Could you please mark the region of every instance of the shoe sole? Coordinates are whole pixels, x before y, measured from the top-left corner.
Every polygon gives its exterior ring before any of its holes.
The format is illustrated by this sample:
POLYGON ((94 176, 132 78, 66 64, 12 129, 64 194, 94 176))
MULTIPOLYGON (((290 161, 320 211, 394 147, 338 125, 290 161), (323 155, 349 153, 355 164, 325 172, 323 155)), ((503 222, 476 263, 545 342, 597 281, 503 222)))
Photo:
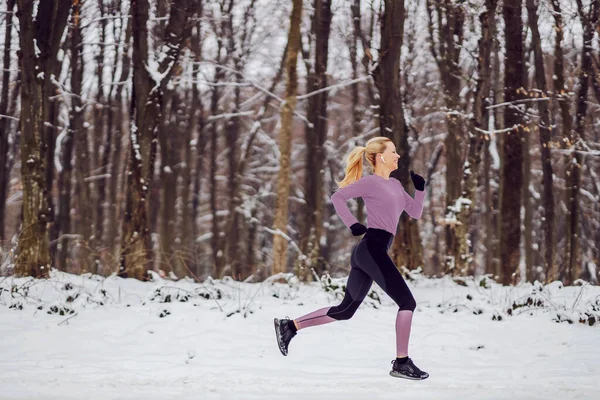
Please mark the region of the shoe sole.
POLYGON ((287 352, 284 351, 281 344, 280 326, 280 322, 276 317, 274 320, 274 325, 276 336, 277 344, 280 351, 283 356, 287 356, 287 352))
POLYGON ((392 371, 388 374, 391 376, 397 378, 399 378, 411 380, 424 380, 428 378, 430 376, 428 375, 423 378, 419 378, 411 377, 404 375, 396 373, 393 371, 392 371))

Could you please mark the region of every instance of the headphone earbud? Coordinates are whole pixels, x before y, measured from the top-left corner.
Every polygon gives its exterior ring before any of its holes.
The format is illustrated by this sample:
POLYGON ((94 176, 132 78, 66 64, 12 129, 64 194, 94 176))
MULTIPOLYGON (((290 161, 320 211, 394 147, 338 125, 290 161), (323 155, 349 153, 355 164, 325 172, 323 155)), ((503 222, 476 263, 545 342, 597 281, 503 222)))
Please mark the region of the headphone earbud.
POLYGON ((383 163, 384 162, 385 164, 385 161, 383 157, 381 155, 380 157, 383 163))

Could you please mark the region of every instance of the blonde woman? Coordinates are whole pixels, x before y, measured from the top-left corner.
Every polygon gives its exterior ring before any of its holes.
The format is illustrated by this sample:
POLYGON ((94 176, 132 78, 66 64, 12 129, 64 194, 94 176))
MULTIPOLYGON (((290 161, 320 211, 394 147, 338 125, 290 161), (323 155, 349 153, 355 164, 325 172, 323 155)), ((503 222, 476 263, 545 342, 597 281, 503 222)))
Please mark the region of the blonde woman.
POLYGON ((416 306, 415 300, 402 276, 387 253, 396 233, 400 215, 405 212, 414 219, 420 218, 423 207, 425 180, 420 176, 410 171, 416 191, 414 200, 405 190, 398 180, 390 177, 390 173, 398 168, 398 156, 394 143, 387 137, 375 137, 367 142, 366 147, 359 146, 352 150, 348 157, 345 178, 338 184, 340 188, 330 197, 338 215, 355 236, 364 235, 361 241, 354 247, 351 257, 351 271, 348 278, 344 300, 337 306, 323 308, 293 320, 275 318, 275 327, 278 344, 282 354, 287 356, 289 343, 299 330, 340 320, 347 320, 352 317, 367 294, 374 280, 399 306, 396 321, 396 359, 392 361, 391 376, 419 380, 425 379, 430 375, 416 367, 408 355, 408 345, 413 313, 416 306), (346 202, 355 197, 363 197, 367 211, 367 228, 358 221, 350 212, 346 202), (370 163, 373 174, 362 177, 363 157, 370 163))

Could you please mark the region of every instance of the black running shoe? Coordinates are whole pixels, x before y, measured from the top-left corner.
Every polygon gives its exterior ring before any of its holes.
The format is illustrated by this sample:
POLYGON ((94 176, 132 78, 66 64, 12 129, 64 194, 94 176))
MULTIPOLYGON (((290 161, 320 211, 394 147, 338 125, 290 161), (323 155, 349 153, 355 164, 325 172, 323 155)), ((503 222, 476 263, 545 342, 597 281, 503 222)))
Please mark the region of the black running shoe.
POLYGON ((390 370, 390 375, 394 377, 409 379, 414 380, 422 380, 428 378, 429 374, 427 372, 421 371, 418 367, 417 368, 409 357, 408 360, 403 364, 398 364, 395 359, 392 362, 393 366, 391 372, 390 370))
POLYGON ((284 356, 287 356, 288 352, 288 347, 291 340, 297 333, 292 331, 289 327, 288 324, 290 320, 288 319, 280 319, 275 318, 274 321, 275 331, 279 349, 284 356))

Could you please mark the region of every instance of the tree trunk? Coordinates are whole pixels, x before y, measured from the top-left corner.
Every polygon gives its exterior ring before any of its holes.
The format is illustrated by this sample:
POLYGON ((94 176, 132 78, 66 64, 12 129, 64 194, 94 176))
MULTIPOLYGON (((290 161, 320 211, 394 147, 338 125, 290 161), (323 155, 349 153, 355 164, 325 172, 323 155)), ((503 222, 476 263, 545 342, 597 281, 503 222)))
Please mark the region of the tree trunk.
POLYGON ((587 98, 590 85, 590 78, 593 73, 593 60, 592 56, 594 32, 597 25, 600 6, 597 1, 593 3, 589 12, 585 14, 581 0, 577 0, 578 9, 583 27, 583 42, 581 60, 581 66, 579 74, 579 90, 577 98, 575 122, 575 130, 568 140, 571 159, 567 167, 567 241, 566 256, 559 274, 559 279, 566 285, 572 285, 574 280, 579 277, 580 262, 579 245, 579 211, 578 197, 581 181, 582 156, 580 152, 584 148, 581 142, 585 140, 585 123, 588 107, 587 98))
POLYGON ((13 19, 13 11, 15 4, 15 0, 7 0, 7 8, 5 16, 6 22, 4 42, 2 82, 2 91, 0 95, 0 192, 0 243, 5 239, 4 233, 5 231, 5 216, 6 198, 8 190, 9 176, 8 162, 9 146, 8 135, 9 137, 11 123, 7 116, 9 97, 10 65, 13 19))
MULTIPOLYGON (((110 222, 107 221, 111 216, 110 208, 111 204, 106 202, 108 195, 107 183, 118 180, 118 175, 112 175, 113 166, 110 163, 110 158, 114 146, 113 142, 120 140, 119 136, 115 134, 115 131, 120 132, 115 123, 115 106, 121 102, 115 100, 115 90, 119 87, 118 82, 120 78, 117 74, 116 61, 121 57, 122 61, 126 60, 119 52, 118 46, 115 50, 116 55, 114 64, 111 72, 111 83, 106 100, 106 140, 102 148, 100 159, 100 163, 107 175, 98 180, 98 207, 96 229, 97 231, 96 236, 97 240, 104 248, 107 243, 109 250, 112 246, 106 234, 110 222)), ((113 39, 120 40, 123 34, 127 29, 128 23, 124 20, 125 27, 117 28, 117 24, 113 24, 113 39)), ((100 254, 101 262, 106 261, 106 251, 104 254, 100 254)), ((125 64, 122 69, 126 69, 125 64)))
MULTIPOLYGON (((360 0, 353 0, 352 8, 352 17, 354 21, 354 27, 350 47, 350 59, 352 70, 352 78, 353 80, 358 78, 358 70, 357 47, 358 42, 362 36, 360 20, 361 16, 360 5, 360 0)), ((358 137, 360 133, 360 124, 364 114, 359 109, 360 101, 359 92, 361 84, 355 84, 351 86, 352 110, 352 137, 358 137)), ((360 197, 356 199, 358 207, 357 208, 357 221, 364 221, 364 201, 360 197)), ((369 89, 372 85, 368 85, 369 89)))
MULTIPOLYGON (((302 251, 308 258, 302 265, 298 275, 306 279, 312 276, 310 269, 314 268, 319 277, 324 271, 325 263, 321 253, 320 239, 323 234, 323 184, 324 152, 323 147, 327 134, 327 103, 328 93, 324 91, 308 98, 308 120, 310 125, 305 127, 306 143, 306 168, 305 181, 306 217, 303 221, 303 241, 302 251)), ((309 93, 325 88, 327 84, 327 67, 330 29, 332 17, 330 0, 314 0, 315 13, 313 17, 312 30, 310 34, 314 36, 314 60, 304 60, 314 66, 307 78, 307 89, 309 93)))
MULTIPOLYGON (((502 270, 502 284, 508 285, 517 281, 520 258, 521 214, 521 194, 523 183, 523 134, 524 130, 522 111, 515 106, 510 106, 504 109, 504 124, 508 130, 504 135, 501 186, 501 236, 500 251, 502 270)), ((511 103, 522 99, 525 84, 524 55, 522 34, 523 30, 523 23, 521 15, 522 0, 505 0, 503 10, 505 25, 506 48, 505 67, 505 102, 511 103)))
POLYGON ((429 19, 429 28, 432 54, 438 66, 444 92, 444 99, 448 112, 446 116, 447 132, 445 139, 446 173, 446 213, 448 221, 445 228, 446 234, 446 251, 444 269, 446 273, 455 274, 464 274, 469 260, 462 257, 465 253, 467 226, 462 228, 462 233, 457 232, 459 223, 452 222, 465 204, 457 202, 462 192, 461 166, 463 162, 463 157, 461 149, 464 137, 462 118, 456 113, 462 113, 460 98, 461 87, 460 54, 463 41, 463 29, 465 18, 464 5, 446 1, 445 3, 428 0, 427 4, 429 19), (437 20, 437 36, 434 32, 433 4, 435 4, 437 20), (437 46, 435 36, 438 37, 437 46))
MULTIPOLYGON (((106 174, 108 165, 102 163, 102 156, 104 149, 108 144, 104 134, 105 127, 106 102, 106 98, 104 94, 104 78, 103 74, 104 70, 105 50, 107 18, 106 19, 104 0, 97 0, 100 13, 98 33, 99 35, 99 48, 96 57, 96 76, 98 80, 98 84, 95 102, 97 103, 93 107, 93 129, 89 129, 88 132, 93 148, 98 150, 90 153, 88 157, 89 160, 90 172, 94 171, 97 174, 106 174)), ((88 239, 87 237, 89 250, 94 252, 94 260, 89 260, 95 264, 89 266, 92 268, 91 272, 96 273, 99 265, 97 250, 101 241, 102 229, 102 217, 103 213, 101 209, 104 206, 100 202, 99 180, 93 179, 88 182, 89 200, 89 209, 91 234, 88 239)))
POLYGON ((494 232, 495 232, 493 221, 494 221, 493 214, 494 209, 491 185, 491 168, 492 158, 489 147, 490 145, 490 138, 485 136, 484 153, 484 169, 483 173, 484 187, 484 193, 485 197, 484 201, 485 207, 484 217, 485 235, 485 255, 484 268, 485 274, 494 274, 493 265, 494 254, 493 247, 494 232))
MULTIPOLYGON (((564 72, 564 55, 562 46, 562 42, 564 38, 564 29, 561 6, 559 0, 551 0, 553 9, 554 23, 554 27, 556 34, 555 40, 554 75, 554 92, 557 94, 558 102, 561 112, 562 126, 562 135, 561 146, 564 150, 570 147, 570 139, 572 135, 573 126, 573 121, 570 112, 570 97, 566 89, 566 80, 564 72)), ((568 247, 563 253, 560 267, 546 271, 546 281, 549 282, 558 279, 564 264, 568 257, 569 251, 568 247)), ((570 156, 566 156, 564 159, 566 167, 565 170, 565 180, 569 185, 569 164, 571 160, 570 156)), ((564 197, 568 197, 566 191, 564 197)))
MULTIPOLYGON (((60 193, 59 210, 59 227, 58 231, 60 247, 58 258, 58 264, 63 270, 68 271, 69 244, 72 224, 70 216, 71 204, 73 145, 76 145, 77 164, 76 172, 79 188, 77 197, 81 231, 82 237, 77 240, 83 248, 87 247, 83 242, 89 237, 90 231, 89 226, 90 222, 89 217, 90 204, 88 200, 87 183, 83 180, 89 168, 87 161, 88 150, 87 143, 87 133, 83 128, 83 113, 81 96, 82 92, 83 70, 81 23, 81 2, 74 2, 72 8, 70 40, 71 38, 70 79, 71 91, 74 95, 71 99, 69 114, 69 126, 62 144, 62 171, 59 177, 59 189, 60 193)), ((87 271, 87 255, 77 260, 84 262, 80 272, 87 271)))
POLYGON ((158 82, 147 70, 148 60, 148 33, 146 24, 149 16, 149 5, 147 0, 133 0, 131 5, 133 12, 132 24, 133 30, 133 62, 136 73, 134 74, 132 106, 133 114, 131 123, 128 180, 126 187, 127 193, 120 261, 119 276, 145 279, 148 266, 148 258, 150 238, 148 220, 148 204, 150 200, 148 196, 152 178, 157 145, 157 125, 162 117, 163 103, 163 92, 172 75, 180 53, 189 14, 189 0, 173 1, 164 40, 166 51, 159 61, 158 72, 160 77, 158 82))
POLYGON ((286 271, 288 240, 282 235, 287 235, 288 207, 291 147, 293 116, 296 104, 297 84, 297 61, 300 44, 300 29, 302 9, 302 0, 293 0, 293 8, 290 20, 290 29, 288 39, 288 47, 286 63, 286 85, 285 102, 281 111, 281 128, 279 136, 279 146, 280 150, 279 171, 277 183, 277 198, 274 225, 275 232, 273 240, 273 274, 286 271))
POLYGON ((159 172, 161 189, 160 212, 161 227, 160 232, 160 269, 168 273, 173 272, 177 277, 182 278, 181 271, 178 271, 175 265, 174 251, 175 237, 177 186, 177 168, 178 160, 176 156, 177 148, 177 141, 176 136, 179 134, 177 125, 174 121, 178 106, 177 94, 172 90, 168 90, 165 94, 163 102, 165 108, 162 120, 158 128, 159 132, 158 135, 160 146, 160 157, 161 163, 159 172))
MULTIPOLYGON (((241 122, 239 115, 227 119, 226 142, 228 149, 228 156, 229 174, 228 179, 229 183, 228 192, 228 211, 225 229, 226 235, 225 246, 226 266, 230 271, 232 276, 240 280, 244 279, 249 273, 242 256, 244 250, 240 243, 241 233, 239 208, 241 204, 242 196, 240 190, 243 173, 240 169, 241 163, 239 152, 239 137, 241 122)), ((244 71, 246 60, 243 55, 248 53, 247 42, 250 21, 250 17, 254 12, 255 1, 253 1, 245 8, 241 34, 237 42, 231 37, 228 44, 228 53, 234 54, 233 60, 236 71, 244 71)), ((233 113, 240 112, 242 75, 238 72, 235 76, 236 85, 234 91, 233 113)), ((234 32, 233 13, 229 13, 228 20, 228 32, 234 32)))
MULTIPOLYGON (((195 118, 192 116, 197 112, 193 107, 194 102, 193 100, 194 94, 191 93, 192 100, 190 101, 186 101, 185 114, 187 118, 185 129, 182 133, 183 151, 183 160, 180 168, 182 181, 181 202, 182 211, 181 212, 181 218, 180 235, 181 239, 177 256, 179 265, 183 267, 181 273, 185 275, 190 275, 189 257, 192 253, 191 249, 193 244, 192 229, 192 221, 190 221, 191 209, 190 195, 192 182, 192 167, 191 169, 193 147, 192 142, 192 136, 195 129, 195 118)), ((193 85, 191 91, 195 91, 193 85)), ((188 100, 189 100, 189 90, 188 92, 188 100)))
MULTIPOLYGON (((540 114, 540 144, 543 175, 543 197, 542 202, 544 213, 543 225, 544 239, 544 269, 546 278, 551 276, 554 264, 554 205, 553 182, 553 170, 551 161, 550 146, 550 142, 553 135, 553 125, 550 118, 550 111, 548 101, 541 101, 537 103, 540 114)), ((532 35, 535 63, 535 76, 537 86, 541 90, 543 98, 547 100, 547 89, 546 74, 542 49, 541 46, 541 38, 538 25, 537 4, 532 0, 527 0, 528 19, 532 35)), ((528 276, 528 281, 536 278, 535 273, 532 277, 528 276)), ((528 266, 528 274, 531 272, 528 266)), ((529 197, 527 194, 525 198, 529 197)))
MULTIPOLYGON (((489 249, 490 255, 490 272, 496 279, 500 279, 502 274, 500 260, 500 249, 502 212, 500 204, 501 193, 500 189, 501 183, 501 165, 503 157, 503 141, 504 135, 495 133, 490 136, 490 142, 487 149, 490 151, 490 156, 494 158, 491 163, 493 176, 490 178, 496 181, 496 185, 492 188, 491 199, 491 220, 492 228, 489 232, 492 237, 490 241, 491 245, 489 249)), ((500 56, 501 52, 499 40, 497 37, 494 42, 494 59, 492 65, 492 71, 494 78, 493 92, 494 104, 500 104, 504 103, 504 80, 501 71, 501 61, 500 56)), ((500 131, 504 131, 504 109, 500 107, 494 109, 493 118, 492 129, 500 131)))
MULTIPOLYGON (((192 86, 192 102, 193 112, 189 116, 193 119, 190 125, 190 130, 197 132, 194 141, 194 145, 190 146, 195 162, 194 164, 192 197, 191 202, 191 232, 194 242, 198 235, 197 218, 201 192, 201 179, 203 172, 203 163, 206 144, 204 129, 205 124, 203 114, 203 104, 200 95, 200 90, 197 77, 200 70, 198 63, 200 60, 202 48, 202 39, 200 35, 200 24, 197 24, 196 32, 196 36, 192 38, 194 57, 196 64, 193 68, 193 72, 194 82, 192 86)), ((198 261, 195 259, 197 276, 200 274, 198 261)), ((193 245, 193 240, 190 245, 193 245)), ((201 15, 199 10, 199 17, 201 15)))
POLYGON ((458 219, 459 223, 456 229, 456 238, 458 242, 458 257, 456 261, 457 271, 450 271, 464 275, 474 273, 473 267, 472 252, 469 245, 473 240, 468 238, 473 207, 475 201, 481 158, 481 149, 489 139, 484 136, 484 131, 489 127, 489 113, 488 109, 491 83, 491 57, 493 42, 496 32, 495 14, 498 0, 486 0, 486 6, 479 16, 482 34, 479 40, 478 48, 477 81, 474 96, 473 116, 469 122, 469 133, 470 141, 467 161, 463 168, 463 190, 462 194, 463 202, 458 212, 458 219))
POLYGON ((115 135, 114 147, 111 151, 110 174, 111 178, 109 182, 108 221, 107 236, 105 241, 109 248, 117 247, 120 239, 119 230, 121 218, 119 218, 120 211, 123 198, 124 186, 127 178, 125 173, 126 163, 122 163, 122 151, 124 111, 123 92, 124 83, 128 81, 131 67, 131 60, 128 55, 132 36, 132 25, 129 18, 125 18, 124 25, 125 38, 121 55, 123 64, 114 97, 114 102, 109 109, 109 120, 114 119, 114 137, 115 135), (121 180, 121 190, 118 190, 119 184, 121 180))
POLYGON ((530 191, 531 179, 531 167, 530 144, 530 134, 534 132, 527 127, 523 140, 523 179, 522 198, 524 210, 524 219, 523 223, 524 229, 524 247, 525 269, 525 280, 528 282, 533 282, 533 218, 533 209, 530 191))
MULTIPOLYGON (((102 84, 102 72, 104 69, 104 54, 105 48, 104 44, 106 35, 106 18, 101 21, 100 33, 101 37, 101 42, 100 51, 97 59, 99 79, 98 96, 97 100, 100 106, 97 112, 97 116, 94 131, 97 140, 100 140, 101 146, 97 147, 99 151, 97 163, 99 173, 104 175, 92 184, 97 189, 93 191, 95 199, 94 228, 94 251, 104 244, 104 217, 106 210, 106 183, 109 178, 109 167, 110 153, 112 148, 113 134, 112 127, 114 115, 110 115, 113 104, 112 96, 117 69, 115 64, 112 69, 110 88, 106 97, 104 95, 102 84), (104 139, 103 128, 106 127, 106 139, 104 139), (103 122, 106 115, 106 123, 103 122)), ((101 18, 105 16, 105 9, 104 0, 98 0, 98 6, 101 12, 101 18)), ((116 27, 112 31, 116 42, 116 27)), ((99 262, 96 267, 100 266, 99 262)))
MULTIPOLYGON (((373 77, 379 93, 379 115, 380 135, 388 137, 395 143, 398 152, 401 156, 397 170, 390 175, 399 180, 405 188, 409 188, 410 149, 408 145, 408 128, 405 121, 401 91, 400 77, 401 73, 400 62, 403 39, 405 15, 404 0, 386 0, 381 27, 381 47, 377 66, 373 72, 373 77)), ((413 269, 423 265, 423 252, 417 222, 403 213, 400 219, 400 232, 395 236, 392 256, 397 266, 413 269)))
POLYGON ((44 125, 46 121, 48 109, 48 89, 51 85, 51 75, 55 69, 57 53, 70 10, 69 1, 41 2, 37 8, 37 15, 45 18, 33 18, 33 2, 26 0, 18 0, 19 36, 20 51, 19 56, 22 82, 20 127, 22 138, 21 154, 23 195, 22 218, 22 229, 20 233, 15 272, 17 276, 48 276, 50 265, 50 258, 47 226, 51 212, 47 196, 47 167, 47 146, 44 125))
POLYGON ((92 167, 92 162, 89 150, 88 131, 84 126, 84 118, 83 103, 81 99, 83 79, 83 57, 82 34, 80 24, 81 14, 81 5, 77 1, 73 6, 73 17, 71 71, 71 90, 75 95, 71 97, 70 126, 74 138, 76 165, 75 172, 77 184, 77 212, 78 219, 77 230, 79 234, 77 260, 80 266, 79 273, 96 272, 90 263, 91 245, 90 240, 94 232, 93 207, 90 184, 86 179, 91 175, 92 167))
MULTIPOLYGON (((211 244, 213 256, 214 272, 216 278, 220 278, 223 271, 223 262, 224 260, 222 248, 222 243, 223 239, 220 236, 221 231, 219 227, 219 223, 217 203, 217 163, 216 159, 217 155, 218 123, 218 119, 215 119, 210 122, 210 165, 209 170, 210 200, 210 208, 212 216, 211 233, 211 244)), ((218 86, 214 86, 211 98, 210 114, 214 116, 218 114, 218 102, 220 90, 218 86)), ((215 82, 223 81, 224 75, 222 68, 217 68, 215 78, 215 82)), ((219 50, 218 54, 222 53, 219 50)))

